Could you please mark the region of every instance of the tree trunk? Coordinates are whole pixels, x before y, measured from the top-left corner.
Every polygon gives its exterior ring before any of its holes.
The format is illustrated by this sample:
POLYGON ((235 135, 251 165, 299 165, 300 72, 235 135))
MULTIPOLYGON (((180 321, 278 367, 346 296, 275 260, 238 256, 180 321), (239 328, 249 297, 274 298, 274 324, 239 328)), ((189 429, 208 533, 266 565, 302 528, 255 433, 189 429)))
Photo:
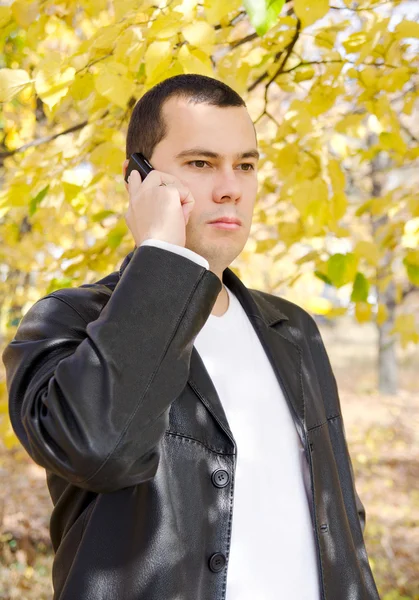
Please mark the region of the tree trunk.
POLYGON ((381 394, 388 395, 393 395, 398 393, 398 368, 396 354, 396 346, 394 336, 389 333, 394 324, 396 304, 395 297, 396 291, 394 281, 392 281, 384 292, 378 292, 378 300, 384 304, 388 311, 388 319, 381 325, 377 325, 379 335, 378 342, 378 387, 381 394))
MULTIPOLYGON (((380 291, 377 285, 377 301, 385 305, 388 313, 387 319, 381 325, 377 323, 378 333, 378 350, 377 354, 378 370, 378 389, 382 395, 393 395, 398 393, 398 367, 396 353, 396 340, 394 334, 389 334, 394 325, 397 302, 396 301, 396 288, 394 278, 392 278, 386 288, 380 291)), ((371 165, 372 197, 382 197, 383 181, 380 172, 388 162, 388 157, 378 154, 373 160, 371 165)), ((392 250, 387 249, 377 268, 376 274, 377 282, 392 274, 392 264, 394 256, 392 250)), ((377 217, 371 215, 372 234, 377 243, 376 235, 377 230, 388 222, 388 215, 377 217)), ((375 140, 372 134, 369 140, 370 145, 375 140)))

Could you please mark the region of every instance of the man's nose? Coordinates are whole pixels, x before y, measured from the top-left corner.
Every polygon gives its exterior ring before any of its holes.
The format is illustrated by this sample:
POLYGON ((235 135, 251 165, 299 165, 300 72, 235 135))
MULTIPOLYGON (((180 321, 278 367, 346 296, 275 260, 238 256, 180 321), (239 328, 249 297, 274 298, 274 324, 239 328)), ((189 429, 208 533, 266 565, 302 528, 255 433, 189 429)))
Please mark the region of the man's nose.
POLYGON ((231 169, 226 169, 219 172, 213 190, 213 198, 215 202, 237 201, 240 199, 242 192, 241 187, 241 183, 239 180, 239 173, 231 169))

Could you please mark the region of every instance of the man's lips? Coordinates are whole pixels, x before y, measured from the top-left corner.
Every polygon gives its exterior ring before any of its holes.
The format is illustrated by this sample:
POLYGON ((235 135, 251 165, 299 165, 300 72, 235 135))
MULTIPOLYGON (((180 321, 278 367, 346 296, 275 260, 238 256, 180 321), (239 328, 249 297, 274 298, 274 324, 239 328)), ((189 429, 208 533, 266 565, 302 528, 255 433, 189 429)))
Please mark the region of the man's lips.
POLYGON ((235 224, 239 226, 241 226, 242 223, 241 223, 240 219, 233 217, 222 217, 218 219, 217 219, 208 223, 212 224, 219 223, 231 224, 235 224))
POLYGON ((208 223, 211 225, 215 228, 227 230, 236 230, 240 229, 241 225, 240 225, 236 222, 216 221, 217 222, 208 223))

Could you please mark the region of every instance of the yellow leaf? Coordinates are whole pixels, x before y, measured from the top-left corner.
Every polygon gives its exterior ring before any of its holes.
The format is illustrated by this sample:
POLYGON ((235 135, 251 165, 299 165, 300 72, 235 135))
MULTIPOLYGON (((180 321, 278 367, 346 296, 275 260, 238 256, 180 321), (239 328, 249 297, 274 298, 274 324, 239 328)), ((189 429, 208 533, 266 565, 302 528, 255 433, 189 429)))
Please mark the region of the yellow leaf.
POLYGON ((285 118, 295 130, 298 134, 302 136, 312 132, 313 127, 312 122, 309 111, 307 109, 307 105, 303 101, 297 100, 293 100, 290 106, 288 111, 285 115, 285 118))
POLYGON ((91 154, 90 157, 91 162, 99 168, 104 169, 108 172, 117 173, 122 172, 122 164, 125 158, 125 154, 120 147, 116 146, 111 142, 104 142, 95 148, 91 154))
POLYGON ((407 152, 407 147, 405 142, 400 133, 396 132, 382 132, 379 137, 380 145, 382 149, 389 151, 393 150, 399 154, 403 155, 407 152))
POLYGON ((372 307, 369 303, 360 301, 355 303, 355 316, 358 322, 361 323, 367 322, 371 320, 372 311, 372 307))
POLYGON ((331 308, 325 316, 329 319, 333 319, 342 316, 346 314, 348 310, 348 307, 333 307, 335 308, 331 308))
POLYGON ((182 33, 185 39, 192 45, 200 48, 204 51, 209 54, 212 52, 216 40, 215 29, 205 21, 196 21, 182 29, 182 33))
POLYGON ((147 79, 151 82, 169 67, 172 59, 172 44, 168 41, 155 41, 149 45, 146 51, 144 60, 145 64, 147 79))
POLYGON ((84 71, 77 75, 71 86, 69 91, 72 97, 77 101, 83 100, 89 96, 94 90, 94 78, 92 74, 88 71, 84 71))
POLYGON ((344 216, 346 212, 348 203, 346 195, 342 191, 334 194, 331 199, 330 210, 332 219, 336 222, 344 216))
POLYGON ((398 38, 407 37, 419 38, 419 23, 414 21, 402 20, 395 28, 395 33, 398 38))
POLYGON ((347 115, 337 122, 335 129, 338 133, 346 134, 347 133, 353 137, 358 137, 360 133, 360 129, 362 122, 365 118, 365 114, 352 114, 347 115))
POLYGON ((193 20, 196 15, 196 8, 199 0, 183 0, 179 5, 174 7, 174 11, 182 13, 187 19, 193 20))
POLYGON ((203 3, 206 19, 210 25, 222 24, 222 26, 226 26, 228 21, 229 13, 238 11, 241 8, 242 4, 241 0, 230 0, 227 4, 225 0, 204 0, 203 3))
MULTIPOLYGON (((367 66, 363 68, 363 70, 359 72, 359 82, 366 88, 373 88, 378 81, 382 76, 378 68, 374 66, 367 66)), ((380 80, 380 87, 381 85, 381 78, 380 80)))
POLYGON ((91 41, 91 47, 100 49, 105 51, 109 51, 113 49, 118 39, 122 26, 121 24, 114 24, 106 27, 101 28, 91 41))
POLYGON ((278 232, 278 239, 282 242, 288 247, 292 246, 295 242, 299 241, 304 234, 303 224, 300 219, 298 222, 283 221, 279 223, 277 228, 278 232))
POLYGON ((160 14, 153 22, 151 26, 147 31, 147 39, 167 40, 171 40, 179 35, 179 31, 182 29, 181 22, 183 26, 181 15, 177 15, 175 19, 172 11, 166 15, 160 14))
POLYGON ((76 185, 70 182, 63 181, 62 183, 62 187, 64 192, 66 202, 70 204, 71 204, 72 200, 78 196, 82 189, 82 186, 76 185))
POLYGON ((282 173, 287 176, 294 170, 296 165, 298 161, 299 152, 298 143, 284 145, 286 146, 277 152, 275 156, 275 165, 280 171, 282 173))
POLYGON ((18 25, 25 29, 34 21, 36 20, 39 15, 39 3, 35 1, 36 2, 29 2, 26 0, 15 0, 12 4, 11 8, 15 19, 18 25))
POLYGON ((122 20, 128 20, 128 15, 132 14, 132 15, 137 17, 140 10, 145 11, 154 4, 154 0, 113 0, 113 6, 115 13, 115 21, 118 22, 122 20))
POLYGON ((12 15, 11 8, 8 6, 0 6, 0 28, 5 27, 12 19, 12 15))
POLYGON ((278 239, 265 239, 261 240, 257 240, 256 243, 256 247, 254 251, 254 252, 258 254, 264 254, 268 252, 277 246, 278 242, 278 239))
POLYGON ((347 52, 350 53, 359 51, 366 43, 368 38, 367 37, 367 33, 364 31, 360 31, 350 34, 347 39, 343 41, 342 44, 347 52))
POLYGON ((323 17, 328 13, 329 9, 329 0, 294 0, 294 10, 297 16, 301 21, 303 27, 307 27, 323 17))
POLYGON ((315 38, 315 42, 318 46, 327 48, 331 49, 334 47, 337 31, 328 31, 323 29, 316 34, 315 38))
POLYGON ((13 69, 5 68, 0 70, 0 102, 8 102, 26 86, 31 82, 31 80, 28 73, 21 69, 13 69))
POLYGON ((250 75, 252 70, 250 65, 244 61, 238 68, 231 79, 229 84, 239 95, 243 96, 247 91, 249 80, 250 75))
POLYGON ((128 75, 127 68, 124 64, 114 61, 110 61, 105 64, 101 63, 98 67, 94 82, 97 92, 102 96, 117 106, 125 109, 129 100, 134 93, 135 85, 134 80, 128 75))
POLYGON ((411 73, 408 67, 398 67, 386 75, 381 75, 379 82, 380 89, 385 91, 392 92, 397 91, 402 89, 405 84, 409 81, 411 77, 411 73))
POLYGON ((381 326, 382 325, 387 321, 388 315, 388 310, 385 305, 386 304, 379 303, 378 306, 377 310, 376 319, 377 324, 381 326))
POLYGON ((311 115, 318 116, 323 113, 332 108, 338 95, 343 91, 341 86, 332 87, 325 85, 318 80, 311 88, 307 104, 307 109, 311 115))
POLYGON ((6 205, 15 207, 24 206, 28 205, 31 196, 30 189, 29 185, 25 183, 15 182, 9 188, 6 205))
POLYGON ((361 240, 363 241, 358 241, 354 249, 354 253, 360 258, 365 258, 366 261, 373 266, 377 266, 379 261, 380 255, 378 247, 372 242, 361 240))
POLYGON ((403 113, 410 115, 412 114, 412 111, 417 100, 417 95, 413 93, 412 93, 405 94, 404 99, 403 113))
POLYGON ((88 15, 97 18, 100 12, 106 10, 108 6, 108 0, 80 0, 79 2, 82 6, 88 15))
POLYGON ((135 71, 138 71, 140 63, 140 59, 145 50, 143 47, 143 40, 141 28, 132 26, 119 37, 114 53, 115 60, 118 62, 122 62, 127 65, 129 69, 133 66, 135 71))
POLYGON ((44 103, 51 109, 67 94, 69 86, 74 79, 75 71, 74 67, 65 67, 62 63, 62 58, 59 52, 51 52, 39 63, 35 77, 35 88, 37 93, 44 103))
POLYGON ((344 191, 346 182, 344 173, 343 172, 338 161, 333 159, 329 161, 328 169, 329 175, 334 193, 339 193, 344 191))
POLYGON ((295 74, 294 79, 296 82, 300 82, 312 79, 315 73, 314 68, 310 65, 305 65, 296 70, 295 74))
POLYGON ((399 314, 396 318, 394 326, 390 332, 390 334, 397 333, 400 335, 400 339, 402 347, 405 348, 409 342, 418 343, 419 341, 419 335, 416 329, 415 314, 399 314))
POLYGON ((410 264, 419 267, 419 249, 417 250, 409 249, 406 253, 405 257, 405 261, 410 264))
POLYGON ((210 58, 202 51, 197 49, 191 50, 184 44, 180 49, 178 55, 178 60, 182 67, 185 73, 195 73, 211 77, 215 77, 210 58))
POLYGON ((320 315, 327 315, 333 307, 332 302, 326 298, 318 297, 309 297, 305 302, 305 306, 306 310, 307 310, 313 314, 320 315))

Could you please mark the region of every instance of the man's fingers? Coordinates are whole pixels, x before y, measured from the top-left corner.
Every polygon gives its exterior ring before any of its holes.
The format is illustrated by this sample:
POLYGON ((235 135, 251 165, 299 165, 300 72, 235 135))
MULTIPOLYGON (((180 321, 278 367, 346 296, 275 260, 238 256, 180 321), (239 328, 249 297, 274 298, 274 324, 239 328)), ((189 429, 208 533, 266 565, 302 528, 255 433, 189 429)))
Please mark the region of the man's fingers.
POLYGON ((137 190, 140 185, 144 191, 153 188, 161 186, 171 187, 172 186, 178 190, 180 197, 181 204, 186 204, 195 202, 189 189, 184 185, 175 177, 167 173, 155 170, 153 169, 141 183, 141 177, 137 171, 132 171, 129 178, 128 184, 130 193, 132 193, 137 190))
POLYGON ((162 183, 169 184, 177 184, 179 183, 176 178, 166 173, 160 172, 162 171, 152 170, 147 176, 144 180, 142 184, 143 189, 146 190, 161 185, 162 183))

